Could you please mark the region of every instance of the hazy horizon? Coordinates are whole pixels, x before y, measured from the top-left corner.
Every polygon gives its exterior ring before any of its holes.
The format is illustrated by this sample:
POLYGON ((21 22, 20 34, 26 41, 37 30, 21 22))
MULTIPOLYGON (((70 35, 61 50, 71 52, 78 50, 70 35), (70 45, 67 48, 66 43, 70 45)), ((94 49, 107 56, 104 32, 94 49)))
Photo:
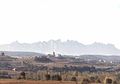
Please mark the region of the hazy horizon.
POLYGON ((115 46, 115 44, 109 43, 99 42, 95 42, 97 41, 90 43, 83 43, 79 41, 70 39, 65 40, 59 39, 51 39, 47 40, 43 40, 41 41, 41 40, 33 42, 21 42, 18 40, 12 41, 12 42, 0 44, 1 45, 13 44, 11 43, 15 44, 14 43, 27 44, 31 44, 40 42, 48 42, 53 40, 54 41, 61 41, 61 42, 74 41, 80 43, 84 45, 90 45, 96 43, 98 43, 108 45, 110 44, 113 45, 118 49, 120 49, 119 47, 115 46))
MULTIPOLYGON (((18 40, 10 41, 12 42, 6 43, 0 44, 0 45, 4 45, 14 43, 16 43, 25 44, 23 43, 27 44, 25 43, 30 44, 39 42, 43 42, 56 41, 66 42, 69 41, 75 41, 83 44, 86 45, 97 43, 106 44, 111 44, 113 43, 109 43, 99 42, 95 41, 90 43, 83 43, 77 40, 68 39, 64 40, 60 39, 49 39, 47 40, 41 40, 30 42, 22 42, 18 40)), ((113 44, 114 45, 116 44, 113 44)), ((117 46, 115 46, 115 47, 116 47, 117 46)))
POLYGON ((120 0, 19 0, 21 1, 15 0, 1 0, 0 3, 0 40, 1 38, 0 44, 8 44, 12 42, 17 40, 21 43, 31 43, 41 41, 47 41, 51 39, 55 40, 60 39, 63 41, 68 40, 75 40, 81 43, 86 44, 90 44, 96 42, 98 42, 108 44, 108 43, 113 44, 118 48, 120 49, 120 41, 119 37, 120 35, 119 31, 120 25, 120 0))
POLYGON ((21 43, 17 41, 13 42, 9 44, 0 45, 0 51, 20 51, 35 52, 49 54, 47 53, 52 53, 54 50, 57 54, 78 55, 88 54, 97 55, 120 55, 120 49, 116 48, 113 44, 107 44, 96 42, 91 44, 87 44, 87 45, 74 40, 61 41, 60 39, 58 40, 54 40, 44 41, 40 41, 33 43, 21 43))

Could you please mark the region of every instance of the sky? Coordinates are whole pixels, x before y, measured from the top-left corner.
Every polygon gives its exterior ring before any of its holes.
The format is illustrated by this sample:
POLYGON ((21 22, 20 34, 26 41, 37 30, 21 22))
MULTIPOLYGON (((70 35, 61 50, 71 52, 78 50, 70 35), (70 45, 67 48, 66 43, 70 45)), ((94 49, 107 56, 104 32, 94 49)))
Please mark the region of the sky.
POLYGON ((108 43, 115 44, 116 47, 120 49, 120 0, 0 0, 0 44, 7 44, 17 40, 18 41, 22 43, 31 43, 39 41, 47 41, 51 39, 55 40, 60 39, 64 41, 67 40, 75 40, 80 42, 81 43, 86 44, 90 44, 95 42, 108 43))

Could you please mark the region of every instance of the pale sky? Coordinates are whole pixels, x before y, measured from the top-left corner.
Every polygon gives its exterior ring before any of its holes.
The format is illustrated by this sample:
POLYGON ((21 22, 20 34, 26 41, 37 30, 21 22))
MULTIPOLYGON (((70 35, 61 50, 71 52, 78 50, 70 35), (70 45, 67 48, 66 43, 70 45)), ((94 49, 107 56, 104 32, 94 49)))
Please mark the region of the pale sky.
POLYGON ((96 42, 109 43, 115 44, 116 47, 120 49, 120 0, 0 0, 0 44, 3 44, 10 43, 17 40, 18 41, 22 43, 30 43, 40 41, 47 41, 51 39, 55 40, 60 39, 64 41, 68 39, 71 40, 76 40, 84 44, 88 44, 96 42))

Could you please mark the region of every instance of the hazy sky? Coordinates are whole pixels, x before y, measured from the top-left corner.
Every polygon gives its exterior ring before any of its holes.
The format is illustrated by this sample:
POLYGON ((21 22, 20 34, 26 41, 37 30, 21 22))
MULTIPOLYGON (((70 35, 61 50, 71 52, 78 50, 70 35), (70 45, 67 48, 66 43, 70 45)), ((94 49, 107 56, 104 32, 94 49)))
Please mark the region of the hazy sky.
POLYGON ((55 39, 60 39, 65 40, 69 39, 72 40, 76 40, 80 42, 85 44, 89 44, 94 42, 111 43, 116 45, 120 50, 120 0, 0 0, 0 44, 4 44, 12 42, 17 40, 20 42, 25 42, 29 43, 46 40, 55 39))

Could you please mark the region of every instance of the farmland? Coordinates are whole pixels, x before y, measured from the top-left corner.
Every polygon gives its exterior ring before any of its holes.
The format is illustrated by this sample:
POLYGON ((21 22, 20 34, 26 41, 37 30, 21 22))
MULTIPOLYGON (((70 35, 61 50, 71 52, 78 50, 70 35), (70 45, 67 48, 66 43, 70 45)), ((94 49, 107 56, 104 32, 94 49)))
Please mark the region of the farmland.
POLYGON ((51 54, 39 56, 33 56, 27 57, 29 56, 23 57, 19 57, 19 58, 11 56, 8 56, 3 53, 2 53, 0 57, 0 84, 108 84, 106 83, 113 84, 119 84, 120 82, 120 65, 118 60, 117 58, 119 57, 116 57, 117 60, 110 59, 112 58, 112 57, 98 56, 86 56, 74 57, 61 55, 57 56, 57 57, 51 54))
POLYGON ((67 81, 68 82, 62 81, 64 82, 56 81, 39 81, 25 80, 0 80, 0 84, 75 84, 75 82, 67 81))

